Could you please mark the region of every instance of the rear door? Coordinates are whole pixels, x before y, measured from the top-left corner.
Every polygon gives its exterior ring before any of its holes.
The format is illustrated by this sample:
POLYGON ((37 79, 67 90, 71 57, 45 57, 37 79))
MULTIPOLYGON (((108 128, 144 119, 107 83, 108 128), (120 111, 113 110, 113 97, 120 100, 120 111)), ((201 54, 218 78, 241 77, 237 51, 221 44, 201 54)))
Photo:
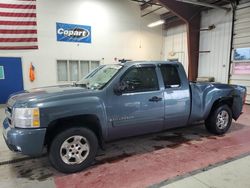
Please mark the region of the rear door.
POLYGON ((164 119, 164 128, 166 129, 183 126, 187 124, 189 118, 190 112, 190 100, 190 95, 189 84, 184 71, 183 67, 177 64, 161 64, 159 65, 163 80, 165 89, 164 92, 164 104, 165 108, 164 119))
POLYGON ((0 57, 0 104, 2 104, 6 103, 7 100, 9 95, 15 92, 22 91, 23 89, 23 78, 22 69, 21 58, 7 57, 0 57))

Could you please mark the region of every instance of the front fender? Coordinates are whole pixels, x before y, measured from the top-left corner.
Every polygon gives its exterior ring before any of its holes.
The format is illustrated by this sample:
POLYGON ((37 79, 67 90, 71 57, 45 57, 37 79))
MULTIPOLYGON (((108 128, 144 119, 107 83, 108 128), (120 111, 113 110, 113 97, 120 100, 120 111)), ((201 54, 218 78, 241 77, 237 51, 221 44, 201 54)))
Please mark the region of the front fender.
POLYGON ((41 118, 41 127, 46 127, 52 122, 59 119, 75 116, 86 115, 94 115, 98 118, 101 125, 102 132, 104 137, 108 134, 107 133, 106 127, 107 119, 105 107, 103 101, 98 97, 94 96, 90 96, 88 97, 76 98, 72 98, 66 99, 59 101, 55 101, 47 103, 45 103, 45 105, 41 110, 40 114, 41 118))

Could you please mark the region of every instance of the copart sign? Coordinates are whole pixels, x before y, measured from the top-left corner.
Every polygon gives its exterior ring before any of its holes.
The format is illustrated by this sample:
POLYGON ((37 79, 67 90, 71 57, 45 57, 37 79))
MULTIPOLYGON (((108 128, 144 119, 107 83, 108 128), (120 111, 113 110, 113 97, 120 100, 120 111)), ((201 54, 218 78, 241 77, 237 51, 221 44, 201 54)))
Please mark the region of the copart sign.
POLYGON ((91 43, 91 26, 81 25, 70 24, 62 23, 56 23, 57 41, 73 42, 82 43, 91 43))

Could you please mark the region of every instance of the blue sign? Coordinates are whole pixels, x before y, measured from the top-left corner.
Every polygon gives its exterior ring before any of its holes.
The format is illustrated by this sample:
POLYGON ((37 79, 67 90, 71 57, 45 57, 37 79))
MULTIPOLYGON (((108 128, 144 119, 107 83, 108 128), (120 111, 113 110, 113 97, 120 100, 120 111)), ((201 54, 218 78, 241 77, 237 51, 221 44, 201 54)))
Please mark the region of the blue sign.
POLYGON ((80 25, 70 24, 60 23, 56 23, 57 41, 73 42, 82 43, 91 43, 91 26, 80 25))

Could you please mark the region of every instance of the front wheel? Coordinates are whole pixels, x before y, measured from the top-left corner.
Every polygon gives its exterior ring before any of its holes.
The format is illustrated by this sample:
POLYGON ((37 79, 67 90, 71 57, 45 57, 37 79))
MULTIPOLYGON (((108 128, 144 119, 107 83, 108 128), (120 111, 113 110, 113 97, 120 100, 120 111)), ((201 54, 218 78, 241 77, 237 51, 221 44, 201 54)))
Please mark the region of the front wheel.
POLYGON ((49 158, 52 165, 59 171, 65 173, 71 173, 80 171, 86 168, 91 165, 95 158, 97 151, 98 145, 98 141, 95 134, 90 130, 85 128, 79 127, 74 127, 65 130, 57 135, 53 140, 50 147, 49 152, 49 158))
POLYGON ((231 125, 232 121, 232 112, 228 105, 223 105, 219 106, 212 112, 211 113, 205 122, 205 125, 208 131, 214 134, 221 135, 227 132, 231 125))

